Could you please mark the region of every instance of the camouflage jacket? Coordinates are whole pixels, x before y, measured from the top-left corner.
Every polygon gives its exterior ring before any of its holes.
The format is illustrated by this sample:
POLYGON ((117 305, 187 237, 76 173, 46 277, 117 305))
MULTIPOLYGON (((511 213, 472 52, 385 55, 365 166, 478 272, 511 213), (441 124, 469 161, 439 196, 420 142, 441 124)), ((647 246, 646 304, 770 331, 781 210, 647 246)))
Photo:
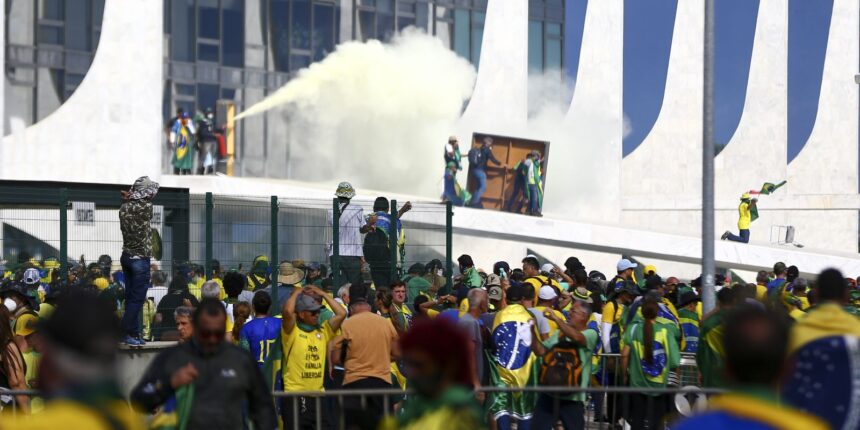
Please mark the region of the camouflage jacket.
POLYGON ((152 251, 151 226, 150 222, 152 217, 153 210, 151 200, 131 200, 124 202, 121 206, 119 211, 120 225, 123 237, 123 250, 134 256, 150 258, 152 251))

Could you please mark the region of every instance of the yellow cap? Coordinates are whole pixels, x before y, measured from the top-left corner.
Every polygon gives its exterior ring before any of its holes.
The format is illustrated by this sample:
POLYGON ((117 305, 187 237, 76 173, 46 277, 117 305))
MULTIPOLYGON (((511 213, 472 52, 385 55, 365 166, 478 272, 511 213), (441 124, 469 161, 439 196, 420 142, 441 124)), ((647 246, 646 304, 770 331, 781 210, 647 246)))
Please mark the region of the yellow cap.
POLYGON ((741 197, 742 201, 744 199, 750 199, 750 197, 751 197, 749 193, 744 193, 741 197))
POLYGON ((643 267, 643 272, 646 276, 652 273, 657 274, 657 268, 653 265, 647 265, 643 267))
POLYGON ((27 336, 35 332, 38 321, 38 317, 34 315, 29 313, 25 313, 18 317, 15 323, 15 335, 23 336, 27 336))
POLYGON ((104 289, 108 288, 109 284, 108 280, 106 278, 100 277, 101 278, 97 278, 93 281, 93 285, 100 291, 104 290, 104 289))

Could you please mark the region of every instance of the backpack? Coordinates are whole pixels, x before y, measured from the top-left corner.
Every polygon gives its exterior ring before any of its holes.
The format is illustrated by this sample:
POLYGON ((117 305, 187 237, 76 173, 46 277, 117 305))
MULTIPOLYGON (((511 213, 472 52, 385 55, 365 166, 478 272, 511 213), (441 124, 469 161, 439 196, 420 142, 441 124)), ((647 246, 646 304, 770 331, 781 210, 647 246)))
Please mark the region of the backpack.
POLYGON ((381 229, 375 227, 365 235, 363 246, 363 251, 365 259, 369 262, 386 262, 391 259, 388 235, 381 229))
POLYGON ((565 341, 558 343, 545 353, 542 360, 539 380, 541 385, 550 386, 558 386, 579 387, 582 381, 583 364, 579 357, 577 345, 571 342, 565 341))

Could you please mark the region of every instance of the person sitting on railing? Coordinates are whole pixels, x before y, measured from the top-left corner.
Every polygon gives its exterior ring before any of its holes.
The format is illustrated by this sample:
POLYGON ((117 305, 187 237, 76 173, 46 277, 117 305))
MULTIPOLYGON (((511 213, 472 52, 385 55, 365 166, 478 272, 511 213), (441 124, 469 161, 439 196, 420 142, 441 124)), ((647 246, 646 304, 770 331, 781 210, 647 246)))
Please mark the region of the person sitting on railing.
MULTIPOLYGON (((673 425, 674 430, 752 429, 817 430, 831 428, 823 420, 792 408, 779 399, 777 391, 781 376, 790 373, 786 368, 786 354, 789 342, 789 328, 782 317, 756 306, 744 305, 735 310, 727 317, 723 333, 723 344, 725 351, 725 372, 727 380, 733 388, 733 392, 709 398, 708 411, 673 425)), ((806 405, 818 403, 805 399, 806 405)), ((839 375, 844 379, 848 375, 839 375)))

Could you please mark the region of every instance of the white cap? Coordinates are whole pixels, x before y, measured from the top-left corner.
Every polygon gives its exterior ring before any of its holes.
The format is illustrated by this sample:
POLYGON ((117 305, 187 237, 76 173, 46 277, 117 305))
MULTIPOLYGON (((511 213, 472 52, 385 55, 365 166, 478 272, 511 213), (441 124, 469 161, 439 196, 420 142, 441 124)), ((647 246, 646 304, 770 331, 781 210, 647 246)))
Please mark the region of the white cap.
POLYGON ((540 288, 538 297, 542 300, 552 300, 556 298, 557 294, 552 287, 548 285, 545 285, 540 288))
POLYGON ((638 267, 638 265, 637 264, 632 262, 627 259, 621 259, 617 264, 617 271, 620 272, 629 269, 638 267))
POLYGON ((549 263, 544 263, 546 264, 542 265, 540 270, 543 272, 552 273, 555 267, 553 264, 549 263))
POLYGON ((22 280, 23 280, 24 284, 31 285, 39 283, 41 280, 41 276, 39 272, 36 268, 29 268, 24 272, 22 280))

